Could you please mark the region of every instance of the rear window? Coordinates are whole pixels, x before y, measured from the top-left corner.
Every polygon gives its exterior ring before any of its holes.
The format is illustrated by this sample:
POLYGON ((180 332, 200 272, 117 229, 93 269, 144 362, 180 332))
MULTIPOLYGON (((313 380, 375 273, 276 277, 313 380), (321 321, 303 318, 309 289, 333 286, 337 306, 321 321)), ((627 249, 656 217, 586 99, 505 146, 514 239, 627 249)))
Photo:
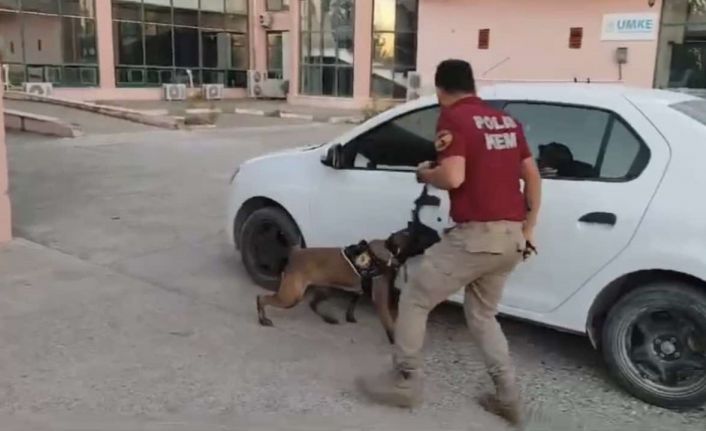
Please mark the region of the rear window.
POLYGON ((697 121, 703 125, 706 125, 706 99, 699 99, 697 100, 691 100, 670 105, 674 109, 688 116, 697 121))

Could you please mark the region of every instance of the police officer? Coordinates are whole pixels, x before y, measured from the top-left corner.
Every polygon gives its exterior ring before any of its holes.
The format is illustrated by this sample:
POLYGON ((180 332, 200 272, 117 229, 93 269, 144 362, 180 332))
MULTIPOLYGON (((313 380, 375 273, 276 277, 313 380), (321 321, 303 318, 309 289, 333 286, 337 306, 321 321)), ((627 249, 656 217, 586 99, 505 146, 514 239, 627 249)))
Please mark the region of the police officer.
POLYGON ((515 119, 485 103, 475 95, 475 82, 470 64, 461 60, 446 60, 438 65, 435 80, 441 112, 437 125, 437 164, 421 164, 416 175, 421 182, 449 191, 451 206, 450 214, 456 226, 442 236, 442 240, 427 250, 409 288, 402 291, 395 335, 396 340, 392 371, 383 375, 359 378, 358 383, 362 391, 375 401, 402 407, 410 407, 421 403, 423 358, 421 354, 429 311, 465 286, 464 306, 467 322, 474 340, 478 344, 489 373, 496 387, 496 395, 483 397, 480 402, 484 407, 516 424, 521 422, 521 408, 520 395, 506 339, 496 319, 497 309, 507 277, 532 247, 534 230, 540 206, 541 179, 537 166, 528 148, 522 127, 515 119), (524 193, 520 181, 524 180, 524 193))

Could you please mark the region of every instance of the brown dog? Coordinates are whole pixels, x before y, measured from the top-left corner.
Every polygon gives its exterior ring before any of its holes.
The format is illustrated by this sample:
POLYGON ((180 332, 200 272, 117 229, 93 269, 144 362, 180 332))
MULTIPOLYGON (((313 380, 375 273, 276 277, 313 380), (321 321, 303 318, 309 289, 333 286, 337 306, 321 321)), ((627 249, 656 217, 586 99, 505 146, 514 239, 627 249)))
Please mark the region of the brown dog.
POLYGON ((302 300, 307 289, 312 286, 324 287, 328 290, 318 290, 310 304, 312 309, 328 323, 339 323, 336 319, 318 312, 318 304, 329 296, 332 287, 354 294, 346 313, 347 322, 355 322, 354 309, 361 294, 369 290, 379 317, 387 334, 390 343, 394 343, 394 327, 395 317, 392 310, 396 309, 399 296, 394 284, 400 268, 410 258, 421 255, 427 249, 440 240, 439 232, 422 223, 419 214, 423 206, 440 206, 440 199, 428 193, 428 189, 425 184, 419 197, 415 200, 411 220, 405 228, 391 234, 386 240, 362 241, 358 244, 343 248, 325 248, 293 249, 284 270, 278 293, 273 295, 261 295, 257 297, 257 306, 259 322, 265 326, 272 326, 272 321, 266 317, 265 306, 269 305, 281 308, 292 308, 302 300))
MULTIPOLYGON (((264 326, 273 326, 272 321, 265 315, 265 307, 292 308, 302 300, 308 288, 316 285, 318 289, 310 304, 311 308, 328 323, 339 323, 336 319, 319 312, 318 305, 331 294, 330 289, 342 290, 354 295, 346 312, 346 321, 355 322, 354 310, 358 300, 366 288, 363 278, 357 273, 344 255, 342 248, 294 248, 291 252, 288 262, 283 272, 279 289, 276 294, 258 295, 257 304, 259 323, 264 326)), ((367 252, 360 256, 363 261, 355 264, 370 265, 377 265, 380 275, 371 280, 371 294, 377 312, 390 342, 394 342, 394 319, 390 311, 390 291, 397 273, 397 268, 394 264, 394 255, 388 249, 384 240, 375 240, 367 244, 367 252)))

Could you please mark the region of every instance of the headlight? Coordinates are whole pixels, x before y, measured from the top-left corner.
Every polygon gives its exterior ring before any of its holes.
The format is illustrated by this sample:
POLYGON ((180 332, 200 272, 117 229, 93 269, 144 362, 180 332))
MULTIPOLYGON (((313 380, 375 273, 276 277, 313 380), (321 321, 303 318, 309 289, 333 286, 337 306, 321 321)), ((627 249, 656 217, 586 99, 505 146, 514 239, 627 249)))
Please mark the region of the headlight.
POLYGON ((237 167, 233 173, 230 179, 229 184, 231 184, 233 183, 235 178, 239 172, 240 171, 240 167, 237 167))

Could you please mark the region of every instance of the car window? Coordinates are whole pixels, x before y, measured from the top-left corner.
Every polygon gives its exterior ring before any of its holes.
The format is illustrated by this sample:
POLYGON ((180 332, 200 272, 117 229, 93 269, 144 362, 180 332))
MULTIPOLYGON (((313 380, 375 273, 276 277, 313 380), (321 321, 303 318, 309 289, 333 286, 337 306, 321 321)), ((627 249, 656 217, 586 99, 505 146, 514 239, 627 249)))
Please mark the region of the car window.
POLYGON ((391 121, 392 125, 400 128, 412 133, 429 141, 435 140, 436 128, 440 110, 437 106, 432 108, 424 109, 405 115, 398 117, 391 121))
POLYGON ((704 125, 706 125, 706 100, 700 99, 696 99, 678 103, 670 105, 670 107, 686 115, 704 125))
POLYGON ((644 147, 641 142, 631 130, 627 127, 623 121, 618 120, 613 123, 610 136, 600 166, 600 177, 608 179, 616 179, 636 177, 646 164, 644 147))
POLYGON ((343 165, 348 168, 410 170, 415 169, 418 164, 427 160, 433 160, 436 156, 433 142, 435 137, 436 125, 439 114, 438 106, 425 108, 401 115, 368 131, 345 144, 343 148, 343 165))
POLYGON ((545 103, 510 102, 503 108, 523 125, 529 146, 545 178, 622 180, 636 177, 646 166, 649 155, 649 150, 622 119, 607 111, 587 107, 562 105, 545 103))

